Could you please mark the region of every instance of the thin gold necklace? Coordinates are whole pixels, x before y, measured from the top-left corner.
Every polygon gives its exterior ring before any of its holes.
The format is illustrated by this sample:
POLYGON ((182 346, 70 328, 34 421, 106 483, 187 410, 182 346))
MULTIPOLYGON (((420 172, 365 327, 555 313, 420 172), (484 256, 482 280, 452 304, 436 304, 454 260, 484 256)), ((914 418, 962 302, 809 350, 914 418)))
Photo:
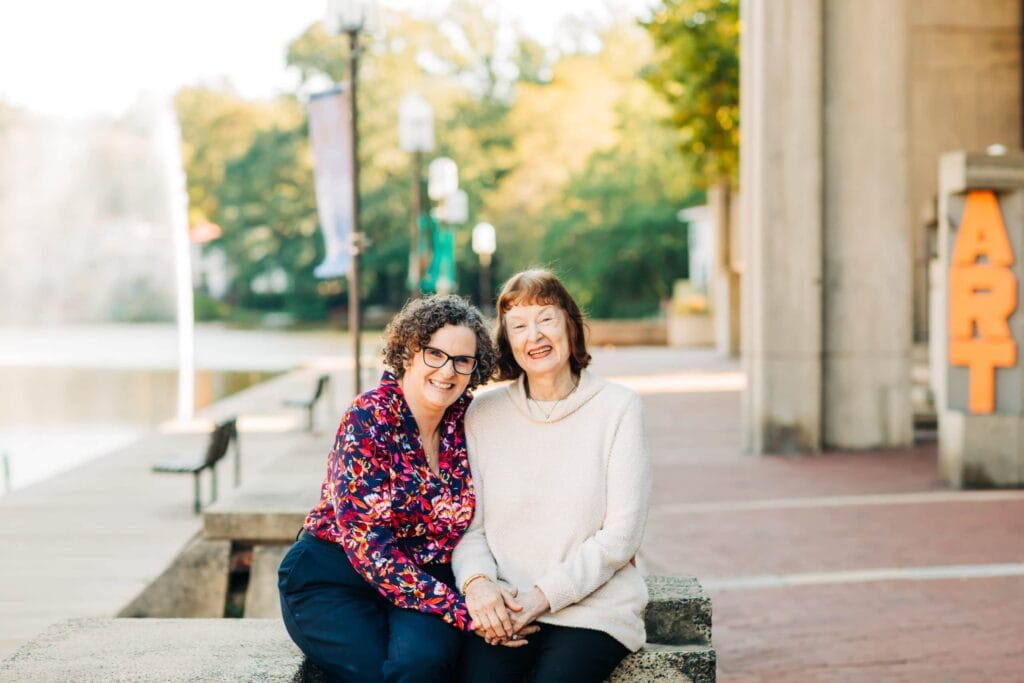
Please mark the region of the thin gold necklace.
POLYGON ((571 395, 576 389, 579 383, 579 378, 574 378, 574 382, 572 388, 562 397, 556 400, 548 411, 545 411, 539 401, 531 396, 527 386, 527 391, 528 405, 532 402, 543 417, 543 422, 549 422, 551 417, 554 413, 560 403, 571 395))

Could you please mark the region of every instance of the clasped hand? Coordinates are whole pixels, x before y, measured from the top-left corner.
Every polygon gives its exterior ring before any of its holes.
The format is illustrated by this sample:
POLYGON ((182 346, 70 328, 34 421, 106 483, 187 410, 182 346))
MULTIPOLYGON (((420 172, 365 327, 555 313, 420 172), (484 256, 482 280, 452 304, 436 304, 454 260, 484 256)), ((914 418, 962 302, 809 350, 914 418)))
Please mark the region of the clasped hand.
POLYGON ((543 592, 536 587, 520 596, 515 588, 510 591, 499 586, 487 578, 479 578, 468 585, 466 595, 466 603, 475 627, 474 632, 485 639, 488 644, 495 645, 499 644, 509 647, 519 647, 527 644, 525 637, 539 631, 539 626, 533 622, 548 609, 549 604, 543 592))

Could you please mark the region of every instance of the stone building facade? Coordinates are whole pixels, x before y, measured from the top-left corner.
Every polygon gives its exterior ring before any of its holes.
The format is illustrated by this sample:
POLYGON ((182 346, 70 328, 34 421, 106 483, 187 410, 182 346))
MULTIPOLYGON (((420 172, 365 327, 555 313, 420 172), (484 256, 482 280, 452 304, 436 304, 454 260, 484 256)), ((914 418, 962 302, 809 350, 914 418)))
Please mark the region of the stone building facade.
POLYGON ((741 190, 740 221, 743 245, 743 355, 749 382, 744 401, 745 445, 753 452, 811 452, 826 448, 870 448, 909 445, 912 441, 911 374, 914 345, 928 337, 928 264, 934 252, 934 223, 939 159, 943 153, 956 149, 978 150, 997 143, 1012 149, 1021 147, 1021 0, 743 0, 741 190))

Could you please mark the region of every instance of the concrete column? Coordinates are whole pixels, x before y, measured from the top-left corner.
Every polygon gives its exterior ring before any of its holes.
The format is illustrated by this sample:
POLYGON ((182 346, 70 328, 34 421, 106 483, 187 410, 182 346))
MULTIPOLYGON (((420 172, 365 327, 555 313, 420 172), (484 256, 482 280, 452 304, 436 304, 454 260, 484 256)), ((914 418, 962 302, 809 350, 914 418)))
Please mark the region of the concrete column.
POLYGON ((712 272, 713 281, 710 290, 712 296, 711 307, 714 316, 716 350, 722 355, 729 357, 738 357, 740 352, 740 282, 738 270, 734 268, 733 251, 735 247, 732 226, 735 221, 733 217, 734 196, 728 182, 722 181, 708 189, 708 203, 715 231, 715 254, 712 272))
POLYGON ((905 0, 831 0, 825 3, 824 76, 825 119, 824 134, 824 347, 823 442, 830 447, 861 448, 911 445, 913 436, 910 400, 910 352, 912 341, 912 273, 911 230, 908 220, 907 164, 906 69, 907 33, 905 0))
POLYGON ((743 27, 741 55, 741 118, 743 122, 741 185, 743 193, 743 356, 749 384, 744 396, 744 439, 747 449, 756 453, 818 450, 821 444, 822 374, 822 310, 823 120, 822 65, 823 9, 821 0, 745 0, 741 5, 743 27))

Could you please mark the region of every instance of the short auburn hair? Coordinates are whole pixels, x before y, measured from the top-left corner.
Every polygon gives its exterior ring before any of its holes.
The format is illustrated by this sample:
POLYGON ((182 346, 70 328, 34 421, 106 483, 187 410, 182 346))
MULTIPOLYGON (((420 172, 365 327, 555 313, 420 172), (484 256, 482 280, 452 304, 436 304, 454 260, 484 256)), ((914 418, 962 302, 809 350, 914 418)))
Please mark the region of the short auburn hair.
POLYGON ((524 372, 515 360, 508 337, 505 315, 515 305, 553 305, 559 307, 566 314, 570 352, 570 364, 573 374, 577 375, 590 364, 591 357, 586 347, 585 334, 586 328, 581 310, 558 277, 552 271, 537 268, 517 273, 503 284, 497 300, 496 309, 498 316, 496 335, 496 346, 497 356, 495 378, 501 380, 515 380, 524 372))

